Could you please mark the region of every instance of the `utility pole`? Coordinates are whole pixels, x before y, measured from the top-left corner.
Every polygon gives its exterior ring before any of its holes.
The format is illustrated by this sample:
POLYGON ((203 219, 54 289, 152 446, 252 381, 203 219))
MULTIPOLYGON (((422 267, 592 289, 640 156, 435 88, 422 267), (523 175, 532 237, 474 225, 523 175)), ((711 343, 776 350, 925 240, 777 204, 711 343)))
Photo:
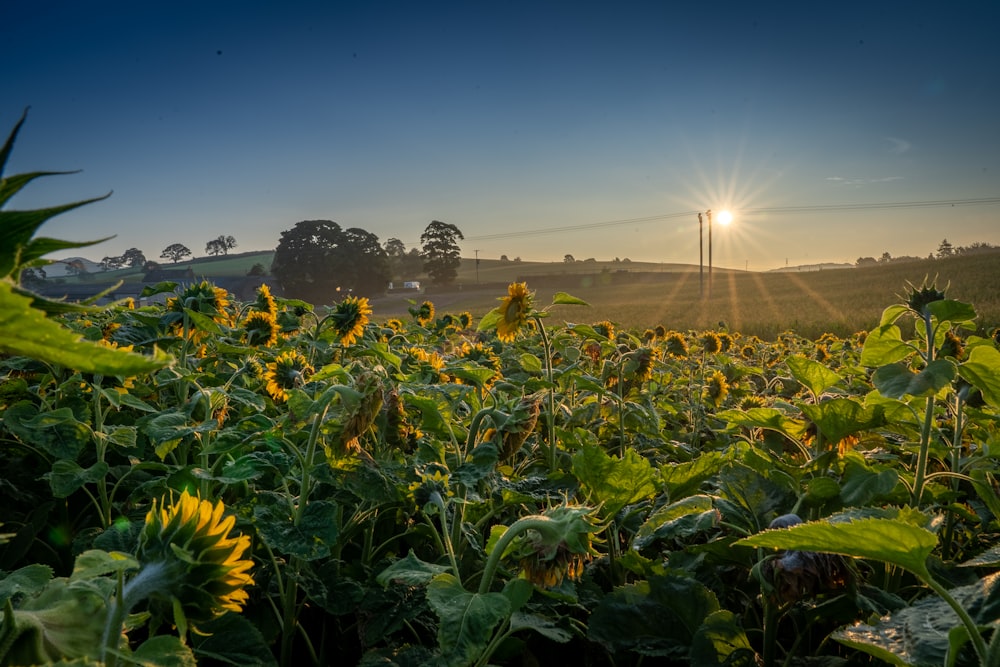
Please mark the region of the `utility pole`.
POLYGON ((480 282, 479 277, 479 269, 480 261, 478 255, 480 251, 479 249, 475 249, 475 260, 476 276, 476 280, 477 286, 480 282))
POLYGON ((698 214, 699 226, 699 274, 700 296, 704 298, 704 268, 703 237, 703 215, 700 211, 698 214))

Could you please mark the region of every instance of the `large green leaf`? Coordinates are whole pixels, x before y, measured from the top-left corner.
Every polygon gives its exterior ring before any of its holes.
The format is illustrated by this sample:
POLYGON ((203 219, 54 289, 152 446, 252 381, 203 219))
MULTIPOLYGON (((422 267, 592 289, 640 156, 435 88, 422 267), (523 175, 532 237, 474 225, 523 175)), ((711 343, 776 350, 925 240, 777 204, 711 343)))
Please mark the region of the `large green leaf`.
POLYGON ((705 494, 687 497, 653 512, 640 527, 633 542, 635 548, 642 549, 654 541, 686 538, 715 528, 721 519, 720 513, 715 509, 712 497, 705 494))
POLYGON ((335 503, 328 501, 312 501, 307 504, 300 522, 296 524, 289 512, 284 507, 281 501, 254 507, 254 521, 259 534, 268 546, 280 553, 296 556, 307 562, 328 556, 332 547, 336 544, 339 535, 338 508, 335 503))
POLYGON ((753 667, 758 664, 757 656, 735 614, 728 610, 719 610, 709 615, 695 634, 691 649, 691 664, 700 667, 709 667, 715 665, 725 665, 729 667, 753 667))
POLYGON ((195 656, 205 663, 238 665, 242 667, 277 667, 277 662, 260 630, 241 614, 228 613, 210 622, 199 625, 199 632, 189 636, 195 656))
POLYGON ((588 638, 599 643, 612 653, 631 651, 648 656, 665 656, 681 662, 687 658, 695 635, 708 615, 719 610, 719 603, 714 593, 693 578, 677 575, 653 576, 646 580, 620 587, 602 598, 591 615, 588 624, 588 638))
POLYGON ((32 596, 40 592, 52 578, 53 572, 49 566, 38 564, 33 564, 21 568, 12 572, 0 580, 0 605, 16 595, 23 595, 32 596))
POLYGON ((483 653, 492 638, 495 628, 511 614, 510 603, 502 593, 470 594, 452 574, 440 574, 431 581, 426 592, 428 603, 438 616, 440 621, 438 628, 438 643, 442 652, 443 666, 460 667, 473 664, 483 653))
POLYGON ((6 427, 23 441, 30 444, 57 459, 74 459, 92 443, 94 434, 88 425, 80 421, 68 406, 49 411, 38 411, 38 407, 26 402, 20 402, 4 410, 3 420, 6 427))
POLYGON ((716 414, 716 416, 727 421, 731 424, 746 427, 767 429, 776 431, 796 440, 801 439, 806 432, 808 427, 804 420, 791 418, 777 408, 756 407, 745 411, 741 410, 727 410, 716 414))
POLYGON ((970 304, 954 300, 946 299, 929 302, 925 307, 927 311, 939 322, 943 322, 948 321, 954 323, 960 323, 969 322, 975 319, 977 315, 974 307, 970 304))
POLYGON ((839 374, 817 361, 803 356, 791 356, 786 359, 786 363, 795 379, 808 389, 814 396, 818 396, 831 387, 844 380, 839 374))
MULTIPOLYGON (((944 665, 952 630, 960 625, 960 620, 950 605, 938 596, 930 595, 905 608, 891 614, 873 625, 857 624, 835 631, 830 637, 845 645, 860 650, 892 664, 919 667, 944 665)), ((948 593, 972 615, 974 622, 982 626, 996 624, 998 602, 1000 598, 1000 576, 993 574, 973 584, 952 589, 948 593)))
POLYGON ((12 284, 6 280, 0 280, 0 353, 25 356, 84 372, 99 373, 108 376, 133 376, 150 372, 168 365, 173 361, 170 356, 157 350, 152 357, 116 349, 83 340, 80 335, 59 325, 56 321, 47 318, 43 312, 32 307, 32 299, 15 293, 12 284))
POLYGON ((926 560, 937 544, 937 538, 932 532, 908 522, 897 519, 882 519, 874 518, 841 523, 815 522, 800 524, 786 529, 768 530, 738 541, 736 545, 779 549, 835 553, 853 557, 873 559, 897 565, 924 578, 929 577, 926 560))
POLYGON ((948 359, 936 359, 920 371, 915 373, 903 364, 891 364, 878 368, 873 375, 872 380, 873 384, 883 396, 899 399, 908 396, 922 397, 932 395, 952 382, 956 374, 956 365, 948 359))
POLYGON ((449 567, 421 561, 411 550, 406 557, 399 560, 389 566, 376 576, 376 581, 385 587, 392 583, 397 582, 407 586, 414 586, 427 584, 435 577, 448 571, 449 567))
POLYGON ((881 407, 877 406, 866 406, 852 398, 841 397, 823 401, 817 404, 803 404, 799 406, 803 412, 817 427, 829 443, 837 443, 849 435, 865 430, 871 429, 885 424, 885 419, 881 407))
POLYGON ((977 345, 970 350, 968 359, 958 366, 958 373, 967 382, 980 390, 985 401, 995 407, 1000 407, 1000 351, 990 345, 977 345))
POLYGON ((867 334, 860 359, 862 365, 869 367, 877 367, 901 361, 915 352, 915 348, 902 340, 900 328, 894 325, 875 328, 867 334))
POLYGON ((100 461, 85 469, 74 461, 65 459, 61 459, 54 462, 51 472, 44 475, 48 479, 54 498, 66 498, 84 485, 97 482, 105 477, 110 469, 106 462, 100 461))
POLYGON ((564 292, 556 292, 552 299, 552 305, 580 305, 589 306, 590 304, 582 299, 575 297, 564 292))
POLYGON ((151 638, 142 643, 130 657, 130 661, 145 667, 197 667, 197 662, 191 649, 183 643, 179 637, 168 635, 160 635, 151 638))
POLYGON ((625 506, 651 497, 657 493, 658 474, 649 461, 630 448, 621 459, 610 456, 599 446, 585 446, 573 457, 572 464, 573 472, 588 495, 588 502, 603 505, 605 513, 612 516, 625 506))

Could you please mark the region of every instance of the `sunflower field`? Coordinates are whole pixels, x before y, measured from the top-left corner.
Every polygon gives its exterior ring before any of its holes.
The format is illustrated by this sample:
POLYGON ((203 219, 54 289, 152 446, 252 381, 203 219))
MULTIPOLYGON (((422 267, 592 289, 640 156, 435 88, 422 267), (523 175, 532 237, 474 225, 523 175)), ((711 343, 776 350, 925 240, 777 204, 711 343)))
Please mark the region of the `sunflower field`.
MULTIPOLYGON (((933 283, 912 284, 872 331, 809 340, 788 331, 772 343, 731 331, 626 330, 589 316, 587 303, 561 292, 543 306, 525 283, 513 283, 489 313, 437 313, 432 300, 414 306, 407 318, 380 321, 362 296, 323 306, 276 298, 263 286, 253 302, 241 303, 208 282, 161 284, 146 291, 153 304, 74 305, 42 299, 19 286, 18 274, 54 250, 83 245, 36 236, 44 220, 87 201, 39 211, 0 211, 0 665, 589 665, 1000 665, 1000 501, 997 454, 1000 449, 1000 340, 975 333, 975 306, 951 299, 933 283), (551 306, 572 306, 588 324, 554 320, 551 306)), ((0 205, 37 176, 29 173, 0 181, 0 205)), ((1 170, 17 129, 0 152, 1 170)))

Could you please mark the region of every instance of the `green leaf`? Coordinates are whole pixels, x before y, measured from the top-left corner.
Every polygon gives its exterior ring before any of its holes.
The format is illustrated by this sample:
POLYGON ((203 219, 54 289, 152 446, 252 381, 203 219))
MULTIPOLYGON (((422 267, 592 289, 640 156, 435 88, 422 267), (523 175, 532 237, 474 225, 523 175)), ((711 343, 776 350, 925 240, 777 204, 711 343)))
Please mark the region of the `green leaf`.
POLYGON ((657 540, 669 540, 686 538, 715 528, 721 519, 719 512, 714 507, 712 496, 698 495, 685 498, 653 512, 640 527, 633 541, 635 549, 642 549, 657 540))
POLYGON ((191 649, 182 642, 179 637, 168 635, 159 635, 149 639, 139 646, 129 660, 144 667, 197 667, 197 662, 191 649))
POLYGON ((874 518, 841 523, 815 522, 800 524, 786 529, 768 530, 735 542, 737 546, 768 547, 778 549, 835 553, 853 557, 873 559, 897 565, 926 579, 929 575, 926 564, 927 559, 937 544, 937 537, 928 530, 898 519, 880 519, 874 518))
POLYGON ((92 549, 83 552, 75 558, 73 571, 71 577, 71 581, 82 581, 114 573, 126 572, 132 570, 138 570, 140 565, 135 558, 127 554, 119 552, 109 552, 97 549, 92 549))
POLYGON ((754 667, 757 663, 757 656, 735 614, 728 610, 720 610, 708 615, 693 637, 691 649, 691 664, 706 667, 714 665, 725 665, 729 667, 754 667))
POLYGON ((126 352, 83 340, 80 335, 47 318, 44 313, 32 307, 31 299, 14 293, 12 285, 8 280, 0 280, 0 352, 15 355, 21 355, 84 372, 99 373, 109 376, 133 376, 150 372, 168 365, 172 362, 172 358, 158 350, 150 357, 130 352, 126 352))
POLYGON ((40 592, 51 579, 54 571, 47 565, 33 564, 21 568, 12 572, 0 580, 0 605, 16 595, 32 596, 40 592))
POLYGON ((969 322, 975 319, 977 315, 974 307, 970 304, 953 300, 944 299, 942 300, 932 301, 925 306, 926 311, 932 315, 939 322, 949 321, 953 323, 960 323, 969 322))
POLYGON ((477 331, 481 332, 495 329, 503 317, 503 313, 499 307, 486 313, 479 322, 477 327, 477 331))
POLYGON ((54 498, 66 498, 80 488, 89 483, 96 483, 105 477, 109 470, 109 465, 101 460, 85 470, 73 460, 61 459, 54 462, 51 472, 45 475, 49 482, 54 498))
POLYGON ((860 361, 863 366, 870 367, 877 367, 901 361, 915 352, 914 348, 902 340, 900 329, 896 325, 877 328, 867 334, 863 348, 860 361))
POLYGON ((536 355, 529 353, 524 353, 519 356, 520 366, 521 364, 522 369, 530 373, 541 373, 543 369, 542 361, 536 355))
POLYGON ((648 459, 641 456, 633 449, 628 449, 621 459, 608 456, 602 447, 585 445, 572 459, 573 472, 588 496, 588 502, 602 505, 606 515, 613 515, 626 505, 650 498, 657 493, 658 474, 648 459))
POLYGON ((919 372, 915 373, 902 364, 895 364, 887 365, 877 369, 873 375, 872 380, 873 384, 883 396, 900 399, 906 396, 924 397, 933 395, 951 383, 955 376, 957 371, 955 364, 947 359, 936 359, 919 372))
POLYGON ((795 379, 808 389, 814 396, 818 396, 831 387, 844 380, 839 374, 815 360, 802 356, 791 356, 786 359, 786 363, 795 379))
MULTIPOLYGON (((944 665, 950 649, 963 641, 963 632, 953 635, 952 630, 962 625, 958 616, 949 604, 939 596, 929 595, 911 605, 880 619, 877 624, 857 624, 840 629, 831 634, 832 638, 844 645, 864 652, 895 665, 917 666, 944 665)), ((995 573, 976 583, 951 589, 949 593, 972 617, 974 622, 981 626, 992 625, 996 620, 996 601, 1000 593, 1000 581, 995 573)))
POLYGON ((713 592, 693 578, 676 575, 650 577, 634 584, 619 587, 601 599, 591 615, 588 624, 588 638, 599 643, 612 653, 632 651, 645 656, 665 656, 679 662, 687 660, 694 636, 709 615, 719 610, 719 604, 713 592))
POLYGON ((494 592, 483 594, 471 593, 465 590, 457 579, 452 574, 440 574, 431 581, 426 592, 428 603, 440 619, 438 630, 438 643, 443 655, 443 664, 455 667, 469 665, 482 655, 499 624, 510 616, 510 603, 503 594, 494 592))
POLYGON ((408 586, 417 586, 427 584, 435 577, 448 571, 448 567, 430 563, 420 560, 411 549, 406 557, 392 564, 377 575, 376 580, 380 585, 387 586, 392 583, 397 583, 408 586))
POLYGON ((669 463, 662 466, 659 470, 661 479, 668 492, 670 498, 682 498, 695 492, 703 482, 717 474, 728 461, 721 452, 704 452, 697 458, 689 462, 681 463, 669 463))
POLYGON ((277 667, 277 662, 261 632, 257 627, 241 614, 229 613, 207 623, 199 624, 199 632, 189 636, 194 653, 202 663, 238 665, 242 667, 277 667))
POLYGON ((339 535, 338 508, 334 502, 313 500, 306 505, 301 520, 297 525, 282 501, 259 505, 254 508, 254 522, 260 535, 267 545, 280 553, 298 557, 306 561, 316 560, 328 556, 332 546, 336 544, 339 535))
POLYGON ((795 440, 799 440, 806 433, 808 426, 803 420, 789 417, 779 410, 775 408, 756 407, 745 411, 739 410, 727 410, 719 413, 715 416, 734 425, 752 428, 762 428, 777 431, 795 440))
POLYGON ((589 306, 590 304, 583 300, 563 292, 558 292, 554 294, 552 301, 552 305, 580 305, 589 306))
POLYGON ((876 470, 866 465, 860 455, 857 460, 850 460, 845 464, 841 492, 841 500, 846 507, 860 507, 868 504, 878 498, 888 496, 898 484, 899 474, 895 469, 876 470))
POLYGON ((574 635, 568 631, 556 625, 551 619, 537 614, 520 612, 514 612, 510 619, 510 631, 515 632, 522 630, 531 630, 551 641, 558 643, 567 643, 572 640, 574 635))
POLYGON ((961 377, 972 385, 980 390, 985 401, 994 407, 1000 407, 1000 350, 990 345, 977 345, 970 350, 968 360, 958 366, 958 372, 961 377))
POLYGON ((799 406, 803 413, 815 424, 827 441, 834 444, 840 442, 843 438, 858 432, 882 426, 886 423, 883 412, 880 406, 865 406, 853 398, 835 398, 816 404, 803 404, 799 406))

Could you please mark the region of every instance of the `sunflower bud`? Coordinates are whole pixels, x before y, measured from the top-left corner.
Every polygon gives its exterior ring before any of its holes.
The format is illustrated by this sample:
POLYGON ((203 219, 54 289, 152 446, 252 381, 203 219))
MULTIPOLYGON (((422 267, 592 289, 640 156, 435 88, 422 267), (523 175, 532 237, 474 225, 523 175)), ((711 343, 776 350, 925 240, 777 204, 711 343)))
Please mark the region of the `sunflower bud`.
POLYGON ((929 303, 945 299, 945 295, 943 291, 937 289, 934 283, 928 285, 925 280, 919 288, 911 286, 911 288, 907 295, 907 304, 910 309, 922 316, 925 316, 925 308, 929 303))

